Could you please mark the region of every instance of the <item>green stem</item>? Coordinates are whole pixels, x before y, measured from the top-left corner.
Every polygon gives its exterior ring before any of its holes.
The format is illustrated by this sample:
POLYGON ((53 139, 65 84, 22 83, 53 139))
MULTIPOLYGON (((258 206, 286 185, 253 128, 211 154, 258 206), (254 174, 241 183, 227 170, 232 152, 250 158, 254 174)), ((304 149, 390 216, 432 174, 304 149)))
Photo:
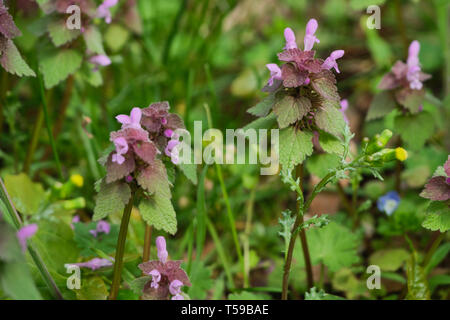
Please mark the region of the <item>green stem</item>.
POLYGON ((146 223, 145 224, 145 232, 144 239, 143 258, 143 262, 146 262, 150 260, 151 242, 152 231, 152 227, 146 223))
MULTIPOLYGON (((31 240, 28 246, 28 251, 40 274, 50 290, 50 291, 54 298, 59 300, 63 300, 63 297, 52 277, 45 265, 41 257, 37 251, 34 246, 31 240)), ((23 224, 22 220, 20 216, 16 210, 12 201, 7 191, 2 179, 0 177, 0 186, 1 198, 3 199, 10 217, 14 224, 17 230, 21 228, 23 224)))
POLYGON ((110 294, 108 300, 116 300, 120 285, 121 280, 121 276, 123 265, 123 259, 128 228, 130 218, 133 205, 134 196, 134 192, 133 190, 128 203, 124 209, 116 248, 116 252, 114 264, 113 279, 110 294))
POLYGON ((45 96, 44 90, 44 86, 42 76, 38 71, 39 82, 40 86, 40 91, 42 103, 43 110, 46 126, 48 136, 52 149, 57 168, 59 175, 62 180, 64 180, 64 178, 60 162, 55 143, 51 126, 51 122, 48 113, 48 108, 45 96))
POLYGON ((445 236, 445 232, 441 232, 434 240, 430 248, 427 253, 423 263, 423 265, 426 269, 428 265, 435 252, 445 236))
POLYGON ((246 222, 243 243, 244 241, 244 264, 245 268, 244 277, 244 288, 250 287, 250 281, 249 283, 250 275, 250 239, 251 227, 254 205, 255 193, 256 189, 252 188, 247 204, 246 216, 246 222))
POLYGON ((282 299, 287 300, 289 277, 292 260, 293 252, 295 245, 297 233, 299 232, 299 228, 303 220, 303 214, 307 212, 312 202, 315 197, 323 188, 330 181, 334 174, 334 172, 330 172, 316 185, 308 199, 304 202, 302 191, 298 185, 297 192, 299 197, 298 201, 299 205, 299 210, 291 232, 291 237, 289 243, 284 269, 282 287, 282 299))
POLYGON ((216 249, 219 257, 222 262, 226 277, 227 277, 228 286, 230 289, 234 288, 233 277, 232 278, 231 268, 227 259, 227 254, 226 256, 225 251, 221 241, 214 226, 211 222, 208 217, 206 217, 206 221, 208 230, 215 245, 215 249, 216 249))

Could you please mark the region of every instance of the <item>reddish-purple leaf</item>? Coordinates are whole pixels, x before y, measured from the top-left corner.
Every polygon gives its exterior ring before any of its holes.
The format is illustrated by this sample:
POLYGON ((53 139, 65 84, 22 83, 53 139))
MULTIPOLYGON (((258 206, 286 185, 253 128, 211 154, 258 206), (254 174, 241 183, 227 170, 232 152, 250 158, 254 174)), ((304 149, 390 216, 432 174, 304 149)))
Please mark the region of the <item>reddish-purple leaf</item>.
POLYGON ((446 177, 441 176, 437 176, 430 179, 428 183, 425 185, 425 189, 419 195, 430 200, 439 201, 445 201, 450 199, 450 185, 446 183, 446 177))
POLYGON ((0 2, 0 33, 5 37, 8 39, 12 39, 13 38, 21 35, 20 31, 16 26, 13 20, 11 15, 8 12, 6 8, 3 4, 4 3, 0 2))
POLYGON ((107 174, 106 175, 106 182, 109 183, 124 178, 135 170, 135 161, 132 152, 128 152, 128 153, 124 155, 125 161, 121 164, 115 163, 117 162, 112 162, 112 154, 116 152, 114 150, 109 156, 106 165, 107 174))
POLYGON ((152 164, 155 160, 155 157, 157 153, 157 149, 154 143, 149 141, 145 142, 138 142, 134 144, 133 145, 133 149, 136 155, 137 155, 144 161, 148 164, 152 164))

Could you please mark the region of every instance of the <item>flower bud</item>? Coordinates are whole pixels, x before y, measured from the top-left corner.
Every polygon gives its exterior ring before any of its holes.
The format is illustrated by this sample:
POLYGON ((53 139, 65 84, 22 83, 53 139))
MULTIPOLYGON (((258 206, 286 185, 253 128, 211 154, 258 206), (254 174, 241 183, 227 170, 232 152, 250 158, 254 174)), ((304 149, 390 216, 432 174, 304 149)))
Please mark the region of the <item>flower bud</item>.
POLYGON ((381 134, 377 134, 372 141, 371 140, 367 146, 366 151, 367 154, 372 154, 384 148, 392 136, 392 131, 385 129, 381 134))

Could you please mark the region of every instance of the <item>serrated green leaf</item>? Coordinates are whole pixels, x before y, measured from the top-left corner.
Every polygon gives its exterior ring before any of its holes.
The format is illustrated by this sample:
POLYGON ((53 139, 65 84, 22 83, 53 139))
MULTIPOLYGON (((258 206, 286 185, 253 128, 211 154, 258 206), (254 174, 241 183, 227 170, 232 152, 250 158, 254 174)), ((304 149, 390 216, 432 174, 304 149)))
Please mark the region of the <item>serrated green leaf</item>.
POLYGON ((290 171, 297 165, 301 163, 305 160, 306 156, 310 156, 313 151, 313 147, 312 140, 313 134, 308 131, 300 131, 288 126, 288 128, 281 130, 279 137, 280 144, 279 147, 279 154, 280 162, 284 170, 290 171))
POLYGON ((382 91, 374 96, 369 109, 368 113, 366 117, 366 121, 368 121, 376 119, 381 118, 393 111, 396 107, 396 103, 390 92, 382 91))
POLYGON ((320 145, 325 152, 340 155, 342 155, 344 151, 344 147, 342 141, 336 137, 324 131, 319 131, 319 141, 320 145))
POLYGON ((397 116, 394 121, 395 125, 394 130, 399 133, 402 139, 406 144, 406 149, 417 150, 421 149, 427 140, 433 135, 434 129, 434 121, 432 116, 427 112, 423 111, 422 113, 407 115, 409 114, 401 115, 397 116))
POLYGON ((315 122, 319 129, 320 129, 337 137, 342 137, 346 126, 346 123, 340 110, 331 106, 327 106, 329 107, 319 109, 315 117, 315 122))
POLYGON ((449 206, 446 202, 436 201, 432 201, 427 209, 427 214, 422 224, 423 227, 429 229, 433 231, 439 230, 441 232, 445 232, 450 230, 450 210, 449 206))
POLYGON ((41 184, 36 183, 32 182, 30 178, 24 173, 21 173, 17 175, 6 175, 4 179, 6 188, 16 208, 21 214, 28 215, 36 214, 45 200, 45 193, 43 188, 41 184))
POLYGON ((114 182, 108 184, 102 181, 94 210, 93 220, 97 221, 104 218, 112 213, 118 212, 123 210, 125 206, 128 202, 131 196, 131 190, 128 184, 120 182, 114 182))
POLYGON ((260 117, 265 117, 269 113, 273 106, 275 102, 275 93, 271 93, 260 102, 253 107, 247 110, 247 112, 255 116, 260 117))
POLYGON ((142 217, 146 223, 152 226, 158 230, 163 230, 171 234, 175 234, 177 230, 177 225, 176 214, 171 202, 170 198, 167 197, 158 192, 157 191, 154 195, 147 199, 142 200, 139 205, 139 209, 142 217))
POLYGON ((323 76, 325 77, 312 78, 311 81, 311 85, 316 92, 325 100, 329 100, 333 101, 338 102, 340 101, 340 97, 337 91, 337 87, 329 77, 323 76))
MULTIPOLYGON (((351 266, 360 261, 357 251, 361 240, 359 236, 353 233, 347 228, 335 222, 331 222, 326 226, 322 228, 313 228, 306 231, 311 259, 314 266, 322 262, 329 268, 331 272, 335 272, 342 268, 351 266)), ((304 262, 302 250, 294 250, 294 257, 297 262, 303 266, 304 262)))
POLYGON ((308 113, 311 108, 311 101, 307 98, 302 96, 297 98, 292 96, 287 95, 279 99, 276 100, 272 111, 276 114, 278 123, 281 130, 289 125, 301 119, 308 113))
POLYGON ((20 77, 25 76, 36 76, 35 72, 31 69, 23 59, 20 54, 17 48, 11 40, 7 40, 6 46, 5 50, 1 54, 0 59, 0 63, 5 70, 10 73, 16 75, 20 77))
POLYGON ((47 30, 52 41, 54 45, 58 47, 71 41, 78 37, 81 34, 79 30, 75 29, 71 30, 66 27, 66 22, 63 18, 58 20, 54 20, 50 22, 47 26, 47 30))
POLYGON ((83 36, 87 49, 97 54, 101 54, 101 55, 105 54, 104 48, 102 42, 102 36, 98 28, 93 25, 92 25, 87 28, 83 34, 83 36))
POLYGON ((43 75, 45 86, 48 89, 56 85, 60 82, 64 80, 70 75, 77 71, 80 67, 82 62, 82 58, 80 54, 74 50, 68 49, 64 49, 43 57, 40 61, 39 66, 41 71, 43 75))

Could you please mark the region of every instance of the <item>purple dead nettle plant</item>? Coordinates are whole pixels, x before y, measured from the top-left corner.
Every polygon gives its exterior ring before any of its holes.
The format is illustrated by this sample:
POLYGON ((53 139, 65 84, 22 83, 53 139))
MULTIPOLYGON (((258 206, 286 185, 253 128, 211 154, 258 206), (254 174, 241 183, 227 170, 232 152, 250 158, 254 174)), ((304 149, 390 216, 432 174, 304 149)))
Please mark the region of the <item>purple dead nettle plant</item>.
MULTIPOLYGON (((321 42, 316 35, 318 24, 314 18, 307 22, 304 40, 304 50, 300 49, 297 45, 294 32, 289 28, 285 29, 284 34, 286 42, 282 52, 277 54, 279 59, 282 63, 281 67, 272 63, 266 65, 271 74, 263 91, 270 93, 266 98, 247 112, 264 119, 266 123, 276 120, 280 130, 280 162, 284 169, 289 170, 302 163, 306 156, 311 155, 313 150, 312 140, 314 135, 318 136, 322 147, 327 153, 332 151, 331 143, 338 144, 342 138, 346 123, 341 112, 340 97, 337 90, 335 77, 332 71, 340 72, 336 61, 344 56, 344 50, 335 50, 325 60, 315 57, 314 45, 321 42), (292 144, 296 144, 294 140, 301 142, 302 150, 298 152, 284 152, 285 148, 292 149, 292 144)), ((262 119, 257 119, 258 123, 262 123, 262 119)))
POLYGON ((398 107, 403 114, 415 114, 423 111, 423 104, 425 97, 425 91, 423 87, 423 82, 431 78, 431 75, 422 72, 419 59, 420 44, 416 39, 409 45, 407 62, 397 61, 388 73, 384 75, 377 87, 382 90, 379 94, 375 95, 368 113, 367 120, 379 118, 385 115, 398 107))
MULTIPOLYGON (((279 161, 282 167, 281 173, 283 181, 290 184, 292 190, 298 193, 298 201, 299 211, 292 220, 293 224, 288 226, 287 237, 285 243, 285 264, 283 278, 282 299, 287 299, 287 292, 291 261, 297 232, 306 239, 303 214, 307 212, 311 200, 327 184, 335 178, 339 172, 331 172, 325 177, 320 182, 309 199, 305 201, 299 182, 301 178, 301 173, 295 179, 291 175, 294 168, 299 167, 308 156, 312 155, 315 144, 317 152, 337 153, 342 159, 344 167, 350 140, 352 136, 344 118, 344 112, 347 106, 344 100, 342 104, 336 85, 336 79, 333 72, 340 73, 337 61, 344 56, 344 50, 334 50, 325 60, 316 57, 316 53, 313 49, 314 45, 321 42, 316 35, 318 24, 314 18, 307 22, 302 51, 297 45, 294 32, 289 28, 285 29, 284 34, 286 42, 282 52, 278 54, 278 58, 282 63, 281 67, 276 64, 267 64, 270 74, 269 79, 263 91, 270 93, 266 98, 247 111, 260 118, 253 123, 256 127, 266 126, 271 127, 276 122, 280 130, 279 137, 279 161)), ((306 241, 302 241, 302 246, 307 272, 308 286, 312 286, 313 281, 312 268, 306 241)), ((313 223, 317 226, 324 226, 328 221, 325 216, 313 223)), ((253 122, 246 127, 251 129, 253 122)))
MULTIPOLYGON (((178 143, 178 136, 176 130, 185 128, 182 119, 177 115, 169 112, 170 108, 168 102, 156 102, 142 109, 136 107, 131 110, 130 115, 119 115, 115 118, 121 125, 120 130, 111 132, 110 137, 112 148, 98 161, 106 168, 106 176, 95 184, 98 192, 93 219, 97 221, 106 217, 110 214, 119 212, 123 210, 122 220, 116 253, 114 275, 110 298, 114 299, 117 293, 120 282, 120 272, 126 235, 126 230, 133 204, 137 201, 141 216, 147 225, 174 235, 177 227, 176 215, 171 202, 171 193, 170 189, 172 185, 167 173, 167 168, 173 169, 174 165, 179 165, 178 152, 175 147, 178 143)), ((96 234, 100 231, 97 225, 96 234)), ((104 233, 106 229, 100 226, 104 233)), ((176 282, 172 287, 176 288, 176 282)))
POLYGON ((172 261, 168 260, 168 253, 166 249, 166 242, 164 237, 160 236, 156 238, 156 243, 158 260, 153 260, 140 264, 139 267, 147 276, 135 280, 143 286, 142 291, 144 299, 156 300, 166 300, 170 298, 173 300, 185 300, 180 289, 184 286, 191 286, 189 278, 185 271, 180 266, 183 261, 172 261))

